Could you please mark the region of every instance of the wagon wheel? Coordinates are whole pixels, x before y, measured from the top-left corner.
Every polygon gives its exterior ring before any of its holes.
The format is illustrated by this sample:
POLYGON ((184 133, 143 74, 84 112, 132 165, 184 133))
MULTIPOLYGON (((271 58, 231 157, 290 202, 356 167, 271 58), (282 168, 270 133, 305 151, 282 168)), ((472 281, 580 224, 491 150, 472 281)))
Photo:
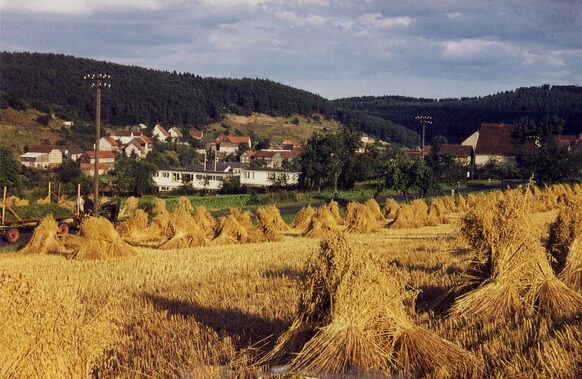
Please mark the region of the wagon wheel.
POLYGON ((65 223, 62 223, 58 225, 59 230, 59 234, 62 235, 68 234, 70 230, 69 224, 65 223))
POLYGON ((5 238, 8 243, 16 243, 18 240, 20 236, 20 233, 18 229, 16 228, 9 228, 5 233, 5 238))

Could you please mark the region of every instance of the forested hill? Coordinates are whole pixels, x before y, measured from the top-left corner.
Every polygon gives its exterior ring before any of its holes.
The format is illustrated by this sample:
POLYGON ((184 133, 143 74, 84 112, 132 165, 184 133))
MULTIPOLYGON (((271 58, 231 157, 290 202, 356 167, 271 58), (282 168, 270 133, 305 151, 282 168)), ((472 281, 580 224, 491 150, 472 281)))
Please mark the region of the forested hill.
POLYGON ((268 80, 258 79, 229 79, 203 78, 195 74, 160 71, 62 55, 38 53, 17 53, 1 52, 0 57, 0 89, 3 93, 1 106, 16 105, 22 100, 43 112, 49 110, 66 119, 93 121, 95 95, 89 84, 83 80, 83 75, 104 73, 111 74, 111 88, 103 93, 102 122, 113 125, 128 125, 140 123, 152 124, 159 123, 166 125, 183 127, 202 126, 221 119, 227 113, 246 115, 256 112, 277 116, 288 116, 295 114, 310 116, 315 113, 326 118, 337 118, 343 123, 388 141, 414 145, 419 139, 415 132, 386 120, 358 112, 348 111, 342 112, 330 101, 320 96, 268 80))
POLYGON ((521 88, 488 96, 456 99, 442 99, 438 100, 397 96, 371 97, 359 97, 340 99, 333 101, 338 107, 365 112, 418 131, 418 126, 413 118, 417 115, 429 115, 433 117, 433 125, 427 129, 427 144, 434 135, 444 135, 452 142, 460 142, 474 131, 478 129, 481 123, 492 122, 512 122, 524 116, 539 117, 546 115, 557 115, 566 121, 564 134, 575 134, 582 133, 582 86, 555 86, 545 85, 540 87, 521 88))

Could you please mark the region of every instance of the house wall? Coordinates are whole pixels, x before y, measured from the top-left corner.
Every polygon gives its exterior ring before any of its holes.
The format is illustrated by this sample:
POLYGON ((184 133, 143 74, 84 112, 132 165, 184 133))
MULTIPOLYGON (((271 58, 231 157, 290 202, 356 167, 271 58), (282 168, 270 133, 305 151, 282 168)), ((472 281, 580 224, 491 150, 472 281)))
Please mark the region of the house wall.
POLYGON ((297 185, 299 177, 299 172, 285 172, 277 171, 255 170, 242 170, 241 175, 240 181, 241 185, 250 186, 257 186, 264 187, 273 185, 273 180, 277 180, 281 175, 285 175, 287 179, 287 185, 297 185))
POLYGON ((461 145, 468 146, 472 146, 474 150, 476 148, 479 137, 479 131, 476 131, 463 141, 462 140, 461 145))
POLYGON ((20 159, 21 164, 27 167, 32 168, 45 168, 49 166, 49 157, 48 153, 38 153, 40 154, 36 157, 25 157, 21 156, 20 159))
POLYGON ((129 144, 129 145, 125 147, 125 155, 129 157, 135 152, 135 153, 137 157, 141 157, 143 154, 141 149, 136 146, 132 144, 129 144))
POLYGON ((221 189, 224 181, 231 174, 225 173, 193 171, 158 170, 153 178, 159 191, 162 192, 169 191, 180 187, 184 184, 182 180, 185 176, 189 179, 188 182, 192 184, 193 188, 201 190, 205 189, 210 190, 217 190, 221 189), (208 178, 207 186, 205 188, 205 179, 208 178))
POLYGON ((63 158, 62 152, 57 149, 53 149, 48 155, 48 164, 51 165, 58 165, 62 164, 63 158))
POLYGON ((511 162, 515 162, 515 157, 511 156, 490 155, 478 154, 476 155, 475 156, 475 165, 477 166, 481 166, 485 164, 490 159, 494 159, 498 161, 500 163, 511 162))

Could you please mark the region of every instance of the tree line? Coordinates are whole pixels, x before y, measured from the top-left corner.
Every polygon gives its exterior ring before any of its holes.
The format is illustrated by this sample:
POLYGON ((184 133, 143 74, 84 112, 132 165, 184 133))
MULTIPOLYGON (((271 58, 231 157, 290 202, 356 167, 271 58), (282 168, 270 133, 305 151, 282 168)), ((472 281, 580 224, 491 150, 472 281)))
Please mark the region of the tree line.
POLYGON ((110 74, 112 87, 103 92, 102 120, 107 125, 131 125, 142 123, 152 126, 157 123, 184 128, 199 127, 219 121, 228 113, 243 115, 259 112, 274 116, 289 116, 296 114, 307 116, 317 115, 329 119, 336 118, 347 125, 377 136, 390 142, 412 146, 419 141, 415 132, 394 123, 359 112, 341 110, 332 102, 320 96, 269 80, 248 78, 234 79, 205 78, 194 74, 154 70, 56 54, 1 52, 0 81, 2 85, 0 108, 11 106, 17 109, 31 107, 66 120, 92 122, 94 115, 94 93, 89 83, 83 80, 84 75, 104 73, 110 74))
POLYGON ((502 92, 492 95, 480 97, 466 97, 458 99, 432 99, 397 96, 371 96, 347 98, 335 100, 334 103, 340 108, 363 112, 406 127, 410 129, 419 131, 419 126, 415 121, 414 117, 418 115, 425 115, 432 116, 434 122, 427 130, 427 142, 437 135, 443 135, 452 143, 458 143, 480 128, 480 123, 514 123, 522 117, 541 118, 545 115, 556 115, 565 121, 563 132, 567 134, 577 134, 582 132, 582 87, 573 85, 565 86, 542 85, 537 87, 519 88, 515 90, 502 92))

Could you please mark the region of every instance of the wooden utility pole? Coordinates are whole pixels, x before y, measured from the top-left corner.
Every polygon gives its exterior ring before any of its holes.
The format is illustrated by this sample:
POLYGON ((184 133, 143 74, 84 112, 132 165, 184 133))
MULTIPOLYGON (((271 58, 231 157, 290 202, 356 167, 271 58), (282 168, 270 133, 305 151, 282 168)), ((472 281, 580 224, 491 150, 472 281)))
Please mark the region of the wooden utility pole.
POLYGON ((421 124, 422 130, 421 152, 421 156, 424 158, 425 133, 425 129, 427 125, 431 125, 432 123, 432 117, 430 116, 426 116, 420 115, 415 117, 415 120, 421 124))
POLYGON ((107 74, 92 74, 84 77, 85 80, 89 80, 91 83, 91 87, 96 89, 96 100, 95 125, 96 129, 95 136, 95 146, 94 151, 95 155, 94 162, 93 189, 93 194, 94 212, 97 216, 100 207, 99 200, 99 147, 101 120, 101 89, 110 88, 111 84, 105 82, 111 78, 111 76, 107 74))

